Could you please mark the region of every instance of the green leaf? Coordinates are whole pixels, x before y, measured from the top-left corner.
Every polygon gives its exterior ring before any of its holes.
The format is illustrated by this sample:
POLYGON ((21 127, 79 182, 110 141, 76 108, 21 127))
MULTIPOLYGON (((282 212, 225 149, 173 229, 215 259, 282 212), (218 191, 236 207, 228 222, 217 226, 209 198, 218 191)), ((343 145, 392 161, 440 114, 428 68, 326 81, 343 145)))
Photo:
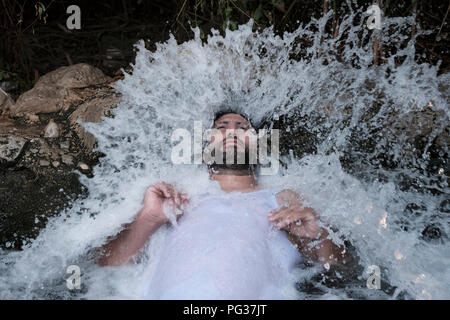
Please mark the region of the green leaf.
POLYGON ((257 21, 261 18, 262 14, 261 13, 262 8, 261 4, 260 4, 255 11, 253 15, 254 20, 257 21))
POLYGON ((227 8, 226 6, 225 13, 227 20, 228 20, 230 15, 232 11, 232 8, 228 6, 227 8))
POLYGON ((41 18, 46 9, 44 4, 40 3, 42 2, 37 2, 38 10, 38 14, 40 19, 41 18))
POLYGON ((233 32, 233 30, 237 30, 237 22, 233 21, 230 20, 229 22, 230 26, 230 28, 233 32))

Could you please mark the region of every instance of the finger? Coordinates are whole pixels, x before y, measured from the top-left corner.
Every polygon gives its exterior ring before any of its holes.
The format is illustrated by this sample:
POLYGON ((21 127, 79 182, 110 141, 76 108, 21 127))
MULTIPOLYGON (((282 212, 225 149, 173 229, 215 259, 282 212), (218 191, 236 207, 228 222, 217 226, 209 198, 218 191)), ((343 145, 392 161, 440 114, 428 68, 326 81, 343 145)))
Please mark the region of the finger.
POLYGON ((281 227, 283 224, 284 218, 282 217, 278 217, 280 218, 270 220, 270 222, 272 222, 277 228, 281 228, 281 227))
POLYGON ((181 193, 180 196, 181 202, 183 206, 186 206, 190 201, 186 194, 185 193, 181 193))
POLYGON ((275 219, 284 213, 285 211, 284 207, 283 209, 279 209, 271 211, 268 216, 269 216, 269 218, 275 219))
POLYGON ((176 218, 177 220, 182 216, 183 212, 178 213, 176 214, 176 218))
POLYGON ((152 186, 158 189, 167 189, 171 186, 170 185, 162 181, 157 183, 156 183, 152 186))
POLYGON ((277 221, 276 225, 280 228, 284 228, 290 225, 294 222, 292 218, 288 217, 284 217, 286 218, 283 218, 277 221))
POLYGON ((311 221, 309 220, 315 219, 315 217, 311 210, 301 209, 298 208, 298 207, 292 206, 283 210, 282 209, 282 214, 276 214, 272 215, 277 219, 278 218, 284 217, 288 219, 292 222, 294 222, 300 220, 311 221))
POLYGON ((269 212, 269 220, 273 221, 277 220, 286 215, 290 213, 291 209, 289 208, 283 208, 271 212, 270 214, 269 212))
POLYGON ((154 185, 153 185, 149 187, 148 188, 146 192, 146 195, 150 193, 154 193, 158 195, 159 196, 163 196, 162 192, 156 184, 154 185))
POLYGON ((174 194, 173 190, 170 185, 166 184, 162 184, 164 185, 161 185, 160 190, 162 190, 163 193, 165 198, 172 198, 174 194))
POLYGON ((293 210, 292 210, 287 213, 276 220, 275 223, 279 228, 285 228, 290 225, 296 223, 300 221, 301 223, 301 218, 298 217, 297 213, 293 210))
POLYGON ((176 204, 179 209, 181 210, 182 201, 181 194, 178 192, 176 192, 174 198, 176 204))

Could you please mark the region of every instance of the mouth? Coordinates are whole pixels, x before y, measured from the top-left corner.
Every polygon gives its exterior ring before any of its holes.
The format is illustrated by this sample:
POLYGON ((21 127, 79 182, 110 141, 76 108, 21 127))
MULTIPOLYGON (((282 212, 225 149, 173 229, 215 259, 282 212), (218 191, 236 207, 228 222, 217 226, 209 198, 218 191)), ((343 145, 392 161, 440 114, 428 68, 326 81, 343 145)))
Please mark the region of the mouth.
POLYGON ((227 138, 223 140, 223 146, 231 145, 236 146, 244 146, 244 144, 239 140, 235 137, 233 138, 227 138))

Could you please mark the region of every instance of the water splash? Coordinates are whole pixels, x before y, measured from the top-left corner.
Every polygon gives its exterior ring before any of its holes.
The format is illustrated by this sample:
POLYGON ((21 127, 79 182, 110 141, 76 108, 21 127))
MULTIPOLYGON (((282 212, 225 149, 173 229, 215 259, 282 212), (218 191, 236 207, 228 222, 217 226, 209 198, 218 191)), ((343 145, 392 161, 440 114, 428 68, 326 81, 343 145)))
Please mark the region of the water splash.
MULTIPOLYGON (((290 129, 280 133, 281 137, 305 130, 312 138, 316 152, 299 159, 293 155, 299 150, 293 150, 281 160, 287 165, 278 176, 262 177, 260 183, 266 186, 286 186, 300 192, 327 224, 335 227, 329 231, 337 243, 346 239, 352 243, 363 267, 376 264, 382 268, 382 281, 394 290, 374 291, 366 288, 363 273, 353 280, 357 282, 335 289, 314 278, 319 269, 299 270, 293 281, 311 283, 323 291, 314 298, 450 298, 450 292, 446 283, 450 278, 448 267, 450 261, 448 211, 448 97, 449 75, 437 75, 438 67, 415 63, 414 38, 408 41, 406 36, 413 20, 409 18, 384 18, 382 33, 376 34, 365 28, 362 10, 355 10, 344 18, 334 39, 324 31, 332 13, 280 37, 274 35, 270 28, 259 33, 252 31, 252 21, 222 36, 215 30, 204 44, 197 28, 193 40, 180 44, 172 37, 153 52, 146 50, 143 40, 136 45, 137 54, 133 72, 114 85, 123 97, 112 118, 106 118, 99 124, 84 124, 98 139, 98 149, 107 155, 94 170, 94 178, 80 177, 90 194, 50 221, 39 237, 20 252, 1 252, 1 298, 137 298, 135 291, 158 252, 159 245, 164 238, 166 227, 160 229, 147 245, 138 264, 119 268, 99 268, 93 263, 94 249, 132 220, 140 208, 146 186, 161 180, 171 183, 194 197, 206 189, 218 191, 218 186, 209 180, 206 168, 194 165, 171 165, 171 133, 177 128, 193 129, 194 121, 202 121, 204 130, 210 126, 214 111, 225 102, 250 115, 252 122, 269 124, 280 119, 291 119, 290 129), (66 267, 73 264, 80 265, 82 273, 82 292, 70 292, 66 286, 66 267), (374 67, 372 51, 375 35, 390 45, 383 64, 374 67), (442 235, 434 241, 424 230, 431 225, 442 235), (439 157, 430 158, 432 150, 439 157)), ((298 297, 310 297, 309 292, 298 292, 298 297)))

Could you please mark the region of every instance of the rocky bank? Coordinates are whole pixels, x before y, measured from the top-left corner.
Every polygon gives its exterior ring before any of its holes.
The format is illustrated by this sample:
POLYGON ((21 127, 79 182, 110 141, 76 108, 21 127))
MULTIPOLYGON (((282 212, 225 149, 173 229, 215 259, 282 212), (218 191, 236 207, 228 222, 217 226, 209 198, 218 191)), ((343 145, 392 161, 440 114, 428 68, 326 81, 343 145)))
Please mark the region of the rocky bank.
POLYGON ((92 178, 92 169, 98 162, 102 154, 93 150, 96 143, 95 137, 83 129, 76 121, 91 122, 101 122, 103 116, 109 116, 109 111, 120 101, 120 97, 110 85, 116 80, 106 76, 98 69, 86 64, 77 64, 66 67, 62 67, 45 75, 38 80, 34 88, 22 94, 15 103, 4 91, 0 91, 0 247, 6 249, 19 249, 31 239, 35 238, 50 216, 57 214, 73 200, 87 195, 88 191, 79 181, 78 177, 81 173, 92 178))

